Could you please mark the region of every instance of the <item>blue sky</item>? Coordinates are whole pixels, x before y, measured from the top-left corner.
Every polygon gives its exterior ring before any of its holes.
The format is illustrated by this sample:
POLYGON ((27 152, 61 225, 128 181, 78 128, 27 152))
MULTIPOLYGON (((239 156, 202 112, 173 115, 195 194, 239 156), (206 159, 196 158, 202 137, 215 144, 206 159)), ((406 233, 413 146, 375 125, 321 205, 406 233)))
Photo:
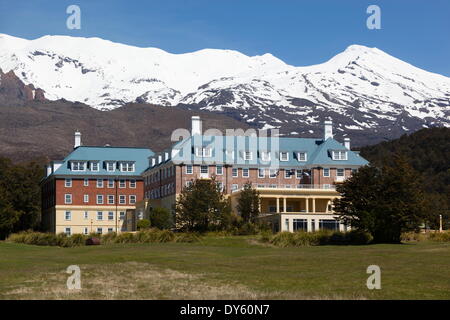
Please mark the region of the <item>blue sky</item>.
POLYGON ((446 0, 389 0, 385 1, 345 0, 220 0, 150 0, 146 1, 120 0, 43 0, 23 1, 0 0, 0 33, 31 39, 50 34, 59 34, 90 37, 94 36, 141 47, 157 47, 173 53, 188 52, 206 48, 234 49, 251 56, 269 52, 290 64, 300 66, 324 62, 350 45, 357 44, 376 47, 390 54, 426 70, 450 76, 450 1, 446 0), (66 9, 71 3, 81 7, 81 30, 70 30, 66 28, 66 9), (381 30, 370 30, 366 28, 367 8, 371 3, 381 7, 381 30))

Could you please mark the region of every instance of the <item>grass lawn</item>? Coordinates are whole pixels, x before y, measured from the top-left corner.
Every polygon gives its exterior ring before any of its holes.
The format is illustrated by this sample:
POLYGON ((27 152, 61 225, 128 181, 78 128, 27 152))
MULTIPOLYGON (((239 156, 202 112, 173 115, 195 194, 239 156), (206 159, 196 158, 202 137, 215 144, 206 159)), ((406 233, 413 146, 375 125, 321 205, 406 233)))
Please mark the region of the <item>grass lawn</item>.
POLYGON ((338 246, 322 246, 291 248, 279 248, 257 244, 254 237, 216 237, 205 237, 198 243, 121 244, 70 248, 46 247, 0 242, 0 299, 450 299, 450 243, 423 242, 398 245, 338 246), (80 265, 82 290, 67 290, 65 269, 71 264, 80 265), (367 290, 367 266, 375 264, 381 267, 381 290, 367 290))

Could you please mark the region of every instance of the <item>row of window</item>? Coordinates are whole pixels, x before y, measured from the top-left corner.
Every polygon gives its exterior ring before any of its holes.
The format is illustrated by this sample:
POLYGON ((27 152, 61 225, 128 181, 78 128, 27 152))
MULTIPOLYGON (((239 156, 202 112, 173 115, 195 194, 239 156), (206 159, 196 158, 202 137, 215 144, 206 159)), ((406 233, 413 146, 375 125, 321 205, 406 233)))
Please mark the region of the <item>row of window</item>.
MULTIPOLYGON (((135 162, 131 161, 123 161, 119 162, 113 161, 104 161, 106 171, 110 172, 114 172, 118 169, 122 172, 135 172, 135 162)), ((100 172, 100 161, 70 161, 70 167, 72 171, 86 171, 88 167, 90 171, 95 172, 100 172)))
MULTIPOLYGON (((105 179, 96 179, 96 187, 99 188, 104 188, 105 183, 105 179)), ((115 180, 113 179, 108 179, 107 178, 106 183, 107 188, 115 188, 115 180)), ((126 179, 119 179, 119 185, 118 183, 119 188, 126 188, 126 179)), ((66 178, 65 181, 65 187, 69 187, 68 188, 72 187, 72 178, 66 178)), ((134 179, 130 179, 129 182, 129 188, 136 188, 136 180, 134 179)), ((83 184, 83 186, 88 187, 89 185, 89 181, 91 181, 87 178, 85 178, 83 184)))
POLYGON ((145 197, 151 199, 155 199, 169 195, 175 193, 175 183, 171 183, 164 185, 159 188, 154 189, 148 192, 146 192, 145 197))
POLYGON ((173 166, 169 166, 171 167, 162 168, 161 170, 154 173, 146 177, 145 178, 145 183, 148 184, 158 181, 161 175, 161 179, 164 179, 175 175, 175 167, 173 166))
MULTIPOLYGON (((96 204, 105 204, 105 199, 107 204, 115 204, 115 195, 98 195, 100 194, 96 195, 96 204)), ((72 194, 65 194, 65 204, 72 204, 73 200, 73 198, 72 194)), ((119 204, 127 204, 126 202, 127 196, 125 195, 119 195, 119 204)), ((136 202, 136 195, 129 195, 129 204, 135 204, 136 202)), ((83 198, 83 202, 85 203, 89 203, 89 195, 84 193, 83 198)))
MULTIPOLYGON (((297 231, 309 231, 314 232, 316 227, 315 224, 315 219, 311 219, 311 230, 308 230, 308 228, 307 219, 293 219, 292 224, 292 231, 296 232, 297 231)), ((319 230, 326 230, 339 231, 339 225, 340 225, 339 221, 338 221, 334 219, 319 219, 319 230)), ((285 222, 285 229, 290 232, 290 219, 286 217, 285 222)))
MULTIPOLYGON (((115 217, 115 213, 113 211, 109 211, 105 220, 104 218, 104 212, 102 211, 97 211, 96 216, 96 220, 99 221, 109 220, 110 221, 114 221, 115 217)), ((65 211, 65 220, 68 221, 72 220, 72 212, 70 211, 65 211)), ((84 211, 83 214, 83 218, 86 220, 90 219, 89 218, 89 213, 88 211, 84 211)), ((119 214, 119 218, 120 220, 124 220, 125 216, 125 212, 121 211, 119 214)))
MULTIPOLYGON (((64 232, 66 235, 70 236, 72 233, 72 228, 70 227, 65 227, 64 232)), ((101 227, 97 227, 96 229, 96 233, 98 234, 102 234, 103 232, 103 228, 101 227)), ((89 228, 85 227, 83 229, 83 233, 84 235, 88 235, 89 233, 89 228)), ((108 227, 107 230, 108 233, 110 233, 114 232, 114 228, 110 227, 108 227)))

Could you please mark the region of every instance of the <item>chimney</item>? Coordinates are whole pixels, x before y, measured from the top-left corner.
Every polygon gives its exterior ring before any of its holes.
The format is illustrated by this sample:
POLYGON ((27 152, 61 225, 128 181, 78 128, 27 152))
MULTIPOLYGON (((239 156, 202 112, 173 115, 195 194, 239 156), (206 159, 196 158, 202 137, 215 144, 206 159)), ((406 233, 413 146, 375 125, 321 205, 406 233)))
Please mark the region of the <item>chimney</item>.
POLYGON ((200 116, 192 116, 191 121, 191 134, 192 136, 197 135, 201 135, 202 133, 202 122, 200 118, 200 116))
POLYGON ((74 137, 75 137, 74 142, 74 149, 80 146, 81 146, 81 133, 78 131, 76 131, 74 137))
POLYGON ((52 167, 53 166, 49 165, 44 166, 46 167, 46 171, 47 177, 52 174, 52 167))
POLYGON ((156 158, 152 157, 154 158, 151 158, 151 163, 152 167, 155 166, 156 162, 156 158))
POLYGON ((330 138, 333 138, 332 125, 332 121, 330 120, 326 120, 324 123, 324 140, 326 140, 330 138))
POLYGON ((350 150, 350 138, 346 137, 345 139, 344 137, 344 145, 346 149, 350 150))

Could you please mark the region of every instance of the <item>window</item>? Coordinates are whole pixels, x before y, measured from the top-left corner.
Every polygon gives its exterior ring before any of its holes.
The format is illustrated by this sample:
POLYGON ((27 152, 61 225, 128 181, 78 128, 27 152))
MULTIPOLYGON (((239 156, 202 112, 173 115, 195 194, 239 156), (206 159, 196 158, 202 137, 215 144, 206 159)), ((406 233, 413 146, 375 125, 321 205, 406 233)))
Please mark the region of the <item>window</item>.
POLYGON ((65 220, 71 220, 71 211, 66 211, 65 214, 65 220))
POLYGON ((108 188, 113 188, 115 187, 115 183, 114 179, 108 179, 108 188))
POLYGON ((297 169, 296 172, 296 178, 300 179, 301 177, 302 179, 302 170, 301 169, 297 169))
POLYGON ((217 165, 216 168, 216 174, 219 175, 223 175, 223 166, 221 165, 217 165))
POLYGON ((264 178, 265 176, 265 169, 263 169, 259 168, 258 171, 258 178, 264 178))
POLYGON ((85 171, 86 166, 86 162, 78 161, 72 161, 71 164, 71 170, 74 171, 85 171))
POLYGON ((65 234, 69 236, 71 235, 71 228, 70 227, 66 227, 65 230, 65 234))
POLYGON ((104 198, 103 200, 103 195, 97 195, 97 204, 103 204, 104 198))
POLYGON ((338 231, 339 229, 339 223, 337 220, 331 219, 320 219, 319 222, 319 229, 322 230, 329 230, 338 231))
POLYGON ((290 179, 292 174, 292 173, 291 169, 285 169, 285 178, 290 179))
POLYGON ((89 186, 89 179, 85 178, 84 181, 84 186, 89 186))
POLYGON ((338 168, 337 171, 336 176, 340 177, 344 177, 345 175, 345 170, 341 168, 338 168))
POLYGON ((328 168, 323 168, 323 177, 330 177, 330 169, 328 168))
POLYGON ((110 211, 109 213, 108 211, 108 220, 114 220, 114 212, 110 211))
POLYGON ((333 151, 332 152, 332 159, 335 160, 347 160, 347 151, 343 150, 335 150, 333 151))
POLYGON ((129 182, 129 187, 132 188, 136 188, 136 180, 134 179, 130 179, 129 182))
POLYGON ((126 204, 126 196, 124 195, 119 195, 119 204, 126 204))
POLYGON ((85 211, 84 214, 84 219, 88 219, 89 216, 88 211, 85 211))
POLYGON ((84 203, 89 203, 89 195, 88 194, 84 194, 83 199, 84 203))
POLYGON ((186 174, 192 174, 193 172, 193 166, 191 165, 187 165, 186 168, 186 174))
POLYGON ((286 231, 289 231, 289 219, 285 219, 285 227, 286 231))
POLYGON ((108 195, 108 204, 113 204, 115 203, 115 199, 114 195, 108 195))
POLYGON ((134 162, 121 162, 120 165, 120 170, 123 172, 134 172, 135 170, 135 166, 134 162))
POLYGON ((106 168, 108 172, 112 172, 116 170, 116 163, 114 162, 106 162, 106 168))
POLYGON ((224 189, 224 184, 221 182, 217 182, 217 188, 221 193, 224 189))
POLYGON ((307 153, 305 152, 298 152, 297 157, 298 157, 298 161, 307 161, 307 153))
POLYGON ((280 161, 288 161, 289 159, 289 153, 287 152, 280 152, 280 161))
POLYGON ((204 147, 200 148, 196 148, 196 156, 199 157, 211 157, 212 153, 212 149, 207 147, 204 147))
POLYGON ((84 227, 83 232, 84 235, 88 235, 88 228, 86 227, 84 227))
POLYGON ((208 166, 204 165, 203 164, 200 168, 200 173, 203 174, 208 174, 208 166))
POLYGON ((232 177, 238 177, 238 168, 232 168, 232 177))
POLYGON ((103 179, 97 179, 97 183, 96 184, 97 188, 103 188, 104 184, 103 186, 103 179))
POLYGON ((113 228, 108 228, 108 233, 112 233, 113 232, 113 228))
POLYGON ((72 194, 65 194, 65 204, 72 204, 72 194))
POLYGON ((252 152, 250 151, 245 151, 244 154, 244 160, 252 160, 252 152))
POLYGON ((124 179, 120 179, 119 182, 119 188, 126 188, 126 180, 124 179))
POLYGON ((307 231, 307 219, 293 219, 293 231, 307 231))
POLYGON ((262 151, 261 153, 261 157, 262 161, 269 161, 271 160, 271 156, 270 152, 266 151, 262 151))
POLYGON ((243 168, 242 171, 242 177, 249 177, 249 169, 247 168, 243 168))
POLYGON ((192 186, 193 184, 193 182, 191 181, 186 181, 185 186, 188 188, 192 186))
POLYGON ((65 187, 72 187, 72 179, 70 178, 66 178, 65 181, 65 187))
POLYGON ((276 178, 278 174, 278 171, 275 169, 270 169, 269 173, 269 177, 272 178, 276 178))
POLYGON ((97 229, 97 234, 102 234, 102 232, 103 232, 101 227, 100 227, 98 228, 97 229))
POLYGON ((97 162, 91 162, 91 171, 95 171, 95 172, 99 171, 99 163, 97 162))
POLYGON ((129 198, 129 203, 131 204, 135 204, 136 202, 136 195, 130 195, 129 198))
POLYGON ((122 210, 119 214, 120 220, 124 220, 125 218, 125 212, 123 211, 122 210))
POLYGON ((231 189, 233 191, 238 189, 239 187, 239 185, 237 184, 232 184, 231 189))
POLYGON ((98 211, 97 214, 97 220, 99 221, 103 220, 103 212, 102 211, 98 211))

